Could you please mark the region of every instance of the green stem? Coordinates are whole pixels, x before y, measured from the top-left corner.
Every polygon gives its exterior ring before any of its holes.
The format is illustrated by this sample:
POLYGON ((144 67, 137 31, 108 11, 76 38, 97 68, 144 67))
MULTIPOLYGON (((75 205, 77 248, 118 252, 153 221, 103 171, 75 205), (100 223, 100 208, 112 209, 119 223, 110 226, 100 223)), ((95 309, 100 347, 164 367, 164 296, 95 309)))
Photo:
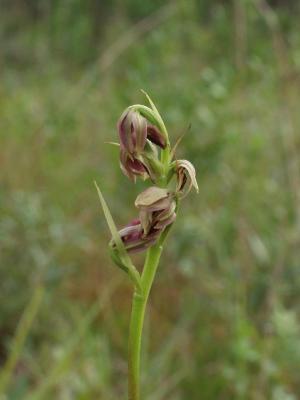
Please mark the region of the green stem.
MULTIPOLYGON (((157 243, 152 246, 147 252, 146 258, 141 278, 141 286, 140 290, 136 287, 133 295, 131 316, 129 333, 128 358, 128 400, 140 400, 140 361, 142 334, 146 307, 149 295, 159 262, 163 247, 164 242, 172 225, 169 225, 161 235, 157 243)), ((154 105, 154 111, 156 111, 160 121, 162 131, 165 133, 167 140, 167 144, 166 149, 162 150, 161 155, 161 161, 164 167, 164 173, 160 183, 162 187, 167 187, 167 178, 170 166, 170 145, 167 130, 159 114, 154 105)), ((149 98, 149 100, 151 105, 153 104, 149 98)))
POLYGON ((163 247, 162 246, 165 236, 164 234, 158 242, 148 250, 142 275, 141 279, 142 287, 142 295, 135 290, 133 297, 131 317, 130 325, 129 340, 128 375, 128 400, 140 400, 140 391, 139 387, 140 375, 140 361, 141 343, 143 326, 146 306, 149 295, 156 272, 163 247))

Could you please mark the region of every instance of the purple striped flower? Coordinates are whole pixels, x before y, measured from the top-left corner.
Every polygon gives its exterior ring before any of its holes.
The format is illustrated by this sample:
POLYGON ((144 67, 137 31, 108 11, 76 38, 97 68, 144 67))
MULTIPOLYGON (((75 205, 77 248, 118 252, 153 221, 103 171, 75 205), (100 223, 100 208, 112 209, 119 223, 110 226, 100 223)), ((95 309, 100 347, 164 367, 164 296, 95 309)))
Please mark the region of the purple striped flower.
MULTIPOLYGON (((153 244, 155 243, 156 237, 144 235, 144 232, 139 219, 135 219, 129 224, 120 230, 119 233, 120 236, 128 253, 133 253, 143 251, 153 244)), ((116 250, 116 246, 113 240, 111 242, 111 246, 113 250, 116 250)))
POLYGON ((140 193, 135 202, 136 207, 140 210, 140 219, 143 232, 146 237, 158 237, 163 230, 169 225, 175 221, 176 217, 176 203, 174 199, 174 194, 165 189, 153 186, 140 193))
MULTIPOLYGON (((150 187, 140 194, 137 198, 135 204, 139 210, 139 219, 136 219, 119 231, 120 236, 128 253, 131 253, 143 251, 154 244, 155 242, 166 227, 175 221, 176 217, 175 208, 176 210, 176 203, 174 199, 174 195, 166 190, 156 187, 150 187)), ((112 239, 111 244, 112 249, 116 251, 116 245, 112 239)))
POLYGON ((123 173, 132 180, 134 181, 137 175, 145 179, 149 176, 152 180, 156 172, 153 169, 155 165, 153 162, 153 156, 157 157, 156 153, 151 146, 151 142, 163 149, 166 147, 166 141, 165 136, 161 133, 157 127, 152 124, 138 112, 131 108, 124 111, 118 122, 118 130, 120 142, 120 163, 123 173))

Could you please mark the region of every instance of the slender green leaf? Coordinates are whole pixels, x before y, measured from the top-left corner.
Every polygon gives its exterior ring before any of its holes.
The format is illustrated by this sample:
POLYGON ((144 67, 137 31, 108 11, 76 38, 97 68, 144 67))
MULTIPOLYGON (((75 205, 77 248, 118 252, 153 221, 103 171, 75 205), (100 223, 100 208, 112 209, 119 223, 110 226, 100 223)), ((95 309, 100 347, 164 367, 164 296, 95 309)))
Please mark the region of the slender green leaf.
POLYGON ((100 201, 104 214, 107 223, 113 239, 116 245, 116 246, 125 268, 122 268, 125 270, 126 266, 128 268, 128 272, 132 280, 139 289, 141 289, 140 279, 140 275, 139 273, 133 264, 128 254, 115 224, 112 216, 108 206, 95 180, 94 183, 97 190, 100 201))
POLYGON ((113 239, 119 252, 124 258, 124 259, 128 259, 129 257, 127 253, 124 245, 122 241, 109 209, 109 208, 96 182, 94 182, 95 185, 97 190, 100 201, 104 214, 107 224, 111 233, 113 239))
POLYGON ((0 397, 5 394, 8 387, 13 379, 14 369, 22 354, 25 342, 30 332, 30 330, 37 314, 43 299, 44 293, 44 287, 38 284, 35 289, 31 299, 24 311, 18 326, 14 337, 12 343, 11 350, 5 363, 0 374, 0 397))

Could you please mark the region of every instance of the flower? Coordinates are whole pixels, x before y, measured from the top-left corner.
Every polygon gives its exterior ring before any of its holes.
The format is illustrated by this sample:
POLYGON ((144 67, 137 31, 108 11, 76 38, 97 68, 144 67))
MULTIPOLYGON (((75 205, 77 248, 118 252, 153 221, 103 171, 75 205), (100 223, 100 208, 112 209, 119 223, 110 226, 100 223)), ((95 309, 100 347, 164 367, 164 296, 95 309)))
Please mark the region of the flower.
MULTIPOLYGON (((119 234, 125 246, 126 252, 136 252, 144 250, 155 242, 156 238, 152 238, 147 237, 143 234, 143 230, 139 219, 135 219, 129 224, 120 230, 119 234)), ((115 248, 114 242, 112 240, 112 247, 115 248)))
POLYGON ((193 186, 194 187, 198 194, 199 190, 196 178, 196 173, 195 169, 193 165, 190 161, 186 160, 176 160, 176 167, 177 181, 176 192, 178 193, 182 193, 182 194, 181 198, 185 197, 191 190, 193 186), (186 189, 186 187, 187 182, 188 183, 188 187, 186 189))
POLYGON ((131 107, 123 112, 118 122, 118 130, 120 141, 120 163, 123 173, 132 180, 135 181, 137 175, 145 179, 149 176, 154 182, 159 164, 158 153, 153 144, 164 149, 166 146, 166 138, 155 125, 149 123, 149 121, 138 112, 131 107))
POLYGON ((137 196, 135 203, 135 205, 140 211, 140 219, 144 237, 157 237, 169 225, 175 221, 176 217, 176 203, 174 199, 174 194, 165 189, 153 186, 147 189, 137 196))
POLYGON ((137 175, 141 177, 145 180, 149 175, 150 177, 150 172, 147 168, 144 161, 143 161, 139 159, 141 157, 136 157, 131 155, 125 150, 121 148, 120 153, 120 166, 123 173, 130 179, 134 181, 135 181, 137 175))
MULTIPOLYGON (((119 231, 120 237, 124 244, 126 251, 129 253, 139 252, 144 250, 153 245, 165 228, 172 223, 173 223, 176 218, 176 212, 175 214, 176 204, 173 194, 164 189, 156 187, 150 187, 136 197, 135 206, 140 210, 139 219, 134 220, 119 231)), ((120 266, 124 267, 120 259, 118 258, 116 245, 113 239, 110 244, 114 261, 120 266)))

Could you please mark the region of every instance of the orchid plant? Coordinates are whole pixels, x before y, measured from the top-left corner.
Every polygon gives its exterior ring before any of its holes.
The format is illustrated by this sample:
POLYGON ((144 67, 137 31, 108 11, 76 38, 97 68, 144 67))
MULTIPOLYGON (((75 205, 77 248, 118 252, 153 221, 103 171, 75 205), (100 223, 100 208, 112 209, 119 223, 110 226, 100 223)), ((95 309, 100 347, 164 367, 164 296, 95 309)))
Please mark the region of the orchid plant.
POLYGON ((126 226, 118 231, 106 202, 99 188, 95 182, 99 197, 112 237, 109 245, 111 257, 114 263, 124 271, 131 280, 133 285, 133 294, 128 347, 128 400, 140 400, 140 358, 142 333, 146 306, 166 238, 169 231, 176 219, 180 202, 191 190, 193 186, 198 193, 195 169, 189 160, 175 160, 175 151, 180 140, 171 148, 168 133, 162 118, 149 96, 143 91, 151 107, 143 105, 132 105, 125 110, 118 121, 119 146, 120 152, 120 167, 124 174, 133 182, 138 178, 151 181, 150 186, 137 196, 135 203, 138 213, 138 217, 134 219, 126 226), (134 253, 146 251, 145 263, 141 273, 136 269, 130 255, 134 253))

